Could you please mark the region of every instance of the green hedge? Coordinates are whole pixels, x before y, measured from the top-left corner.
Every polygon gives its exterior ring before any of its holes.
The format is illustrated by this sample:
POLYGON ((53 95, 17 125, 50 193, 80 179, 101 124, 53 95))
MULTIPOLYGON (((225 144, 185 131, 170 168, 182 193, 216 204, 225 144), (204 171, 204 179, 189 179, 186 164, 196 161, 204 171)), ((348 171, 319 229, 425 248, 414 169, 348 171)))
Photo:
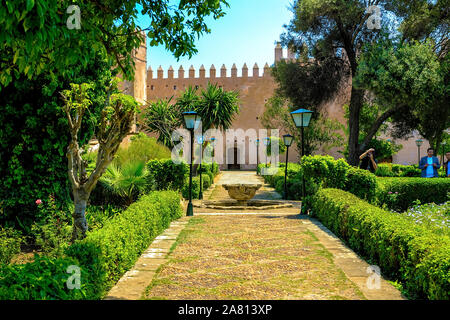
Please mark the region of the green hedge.
POLYGON ((402 165, 386 163, 381 163, 377 165, 377 169, 374 174, 379 177, 421 177, 421 171, 417 165, 402 165))
MULTIPOLYGON (((450 188, 450 179, 437 178, 429 179, 409 177, 393 178, 378 177, 366 170, 359 169, 348 165, 344 159, 335 160, 332 156, 304 156, 302 165, 294 164, 289 164, 287 182, 289 199, 300 200, 302 195, 302 175, 305 174, 306 199, 304 199, 305 209, 308 209, 309 197, 313 195, 321 188, 335 188, 351 192, 357 196, 381 207, 385 205, 388 209, 403 211, 412 206, 414 201, 418 200, 422 203, 434 202, 439 204, 448 200, 447 193, 450 188)), ((280 193, 284 192, 284 162, 276 174, 263 176, 265 182, 271 185, 280 193)), ((398 174, 408 175, 409 170, 416 170, 414 166, 389 165, 390 170, 398 174)), ((261 163, 258 167, 258 173, 266 165, 261 163)))
POLYGON ((379 266, 385 275, 402 283, 404 289, 410 298, 444 299, 448 301, 450 292, 450 237, 438 235, 425 227, 418 225, 396 213, 385 211, 368 203, 345 191, 336 189, 321 189, 314 195, 312 203, 313 214, 317 216, 325 226, 342 239, 352 248, 371 263, 379 266))
POLYGON ((147 163, 147 167, 149 172, 148 180, 150 184, 153 184, 156 190, 180 190, 183 188, 185 180, 185 176, 189 174, 189 166, 185 163, 176 164, 170 159, 165 159, 161 160, 152 160, 147 163))
POLYGON ((377 196, 379 205, 386 204, 388 208, 398 211, 405 211, 414 204, 412 203, 418 200, 422 203, 429 203, 433 202, 439 204, 446 202, 449 199, 447 194, 450 189, 450 179, 446 178, 377 178, 378 183, 377 196))
POLYGON ((172 191, 165 191, 163 192, 156 192, 143 196, 126 210, 106 223, 103 228, 89 233, 86 239, 76 242, 67 249, 64 257, 56 259, 38 258, 31 264, 7 266, 0 270, 0 288, 8 288, 0 291, 0 299, 101 299, 126 271, 130 269, 141 254, 150 244, 156 236, 169 226, 170 222, 182 216, 179 193, 172 191), (81 290, 67 290, 65 283, 69 276, 66 271, 68 265, 75 265, 81 267, 81 290))

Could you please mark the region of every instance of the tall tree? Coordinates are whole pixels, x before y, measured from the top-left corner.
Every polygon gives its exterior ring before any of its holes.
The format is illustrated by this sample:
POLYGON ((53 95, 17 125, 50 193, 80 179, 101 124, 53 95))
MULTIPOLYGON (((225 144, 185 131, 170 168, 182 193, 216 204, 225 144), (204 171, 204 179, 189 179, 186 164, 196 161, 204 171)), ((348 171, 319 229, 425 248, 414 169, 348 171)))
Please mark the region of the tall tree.
POLYGON ((25 3, 21 1, 8 1, 0 9, 0 72, 0 89, 22 74, 30 79, 50 69, 69 76, 73 73, 73 67, 79 65, 86 67, 88 63, 96 54, 107 53, 110 63, 122 73, 126 79, 132 79, 134 74, 133 67, 133 50, 139 48, 143 40, 142 31, 148 32, 151 47, 162 44, 178 58, 187 55, 191 56, 197 52, 194 43, 196 38, 210 31, 205 22, 205 18, 212 14, 215 20, 225 14, 221 7, 228 6, 226 0, 179 0, 176 6, 171 0, 80 0, 72 2, 56 0, 30 0, 25 3), (142 27, 138 25, 139 14, 150 18, 150 25, 142 27))
POLYGON ((84 237, 88 228, 85 215, 87 202, 91 193, 98 181, 114 158, 114 156, 124 138, 130 133, 135 114, 139 104, 130 96, 118 93, 117 84, 114 80, 110 87, 106 88, 108 95, 102 113, 99 126, 96 135, 99 142, 99 148, 95 168, 88 176, 87 169, 88 162, 82 159, 80 146, 78 141, 78 137, 83 121, 83 116, 88 112, 89 108, 92 103, 89 96, 89 90, 92 86, 88 84, 71 84, 71 89, 62 91, 62 96, 64 100, 64 111, 67 117, 71 139, 67 150, 68 166, 68 174, 72 187, 75 208, 73 214, 73 231, 72 240, 76 240, 79 236, 84 237))
MULTIPOLYGON (((448 104, 450 89, 449 76, 450 68, 448 56, 442 61, 433 50, 434 44, 431 40, 425 43, 392 41, 376 43, 366 46, 362 55, 355 83, 362 88, 369 90, 375 94, 380 102, 387 107, 383 115, 372 124, 369 133, 376 132, 379 122, 390 117, 394 126, 393 135, 397 137, 404 137, 414 130, 418 130, 423 137, 430 141, 431 146, 437 150, 442 139, 443 131, 450 126, 450 111, 448 104)), ((368 143, 366 138, 364 143, 368 143)))
MULTIPOLYGON (((406 103, 393 106, 388 104, 381 106, 385 109, 375 121, 372 128, 359 144, 361 110, 367 97, 366 87, 355 81, 358 72, 359 58, 364 45, 381 41, 386 41, 386 39, 402 32, 406 41, 418 38, 436 37, 440 39, 437 46, 440 53, 448 51, 448 35, 445 31, 448 26, 448 6, 442 1, 412 0, 414 1, 398 0, 391 1, 375 0, 364 1, 360 0, 296 0, 292 8, 295 17, 286 28, 287 30, 281 37, 284 44, 295 49, 304 57, 314 58, 320 65, 320 60, 326 57, 332 61, 338 61, 343 58, 351 76, 352 87, 349 108, 349 117, 348 160, 350 164, 356 165, 358 161, 358 155, 364 149, 383 123, 395 114, 400 116, 407 107, 406 103), (424 22, 423 29, 416 22, 415 17, 424 22), (399 21, 401 27, 396 29, 399 21)), ((313 85, 315 80, 310 76, 301 93, 297 92, 296 96, 302 94, 306 97, 310 96, 309 92, 314 91, 313 85)), ((311 104, 325 101, 329 94, 324 92, 324 98, 319 101, 311 100, 311 104)), ((333 84, 324 88, 333 89, 333 84)), ((337 77, 330 80, 339 81, 337 77)))

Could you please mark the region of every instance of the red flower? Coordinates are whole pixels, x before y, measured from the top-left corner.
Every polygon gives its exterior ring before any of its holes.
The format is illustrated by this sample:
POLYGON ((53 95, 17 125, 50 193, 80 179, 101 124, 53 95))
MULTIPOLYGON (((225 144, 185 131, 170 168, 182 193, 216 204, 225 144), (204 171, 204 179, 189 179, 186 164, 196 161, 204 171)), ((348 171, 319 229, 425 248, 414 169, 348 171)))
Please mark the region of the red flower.
POLYGON ((42 200, 40 199, 38 199, 34 202, 38 205, 42 204, 42 200))

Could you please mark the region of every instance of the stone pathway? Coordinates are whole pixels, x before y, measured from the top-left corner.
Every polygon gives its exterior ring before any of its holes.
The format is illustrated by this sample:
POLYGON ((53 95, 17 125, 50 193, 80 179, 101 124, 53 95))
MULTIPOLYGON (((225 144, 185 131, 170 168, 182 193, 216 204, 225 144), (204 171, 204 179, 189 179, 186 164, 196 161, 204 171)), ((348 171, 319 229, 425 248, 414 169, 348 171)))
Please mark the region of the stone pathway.
POLYGON ((380 289, 370 289, 367 285, 368 274, 367 269, 368 265, 332 236, 326 233, 323 226, 311 219, 289 214, 275 214, 271 215, 248 215, 194 216, 180 235, 177 246, 169 257, 169 261, 160 269, 147 289, 144 299, 204 300, 245 299, 255 300, 264 299, 300 300, 307 299, 321 300, 326 299, 402 299, 400 293, 386 281, 381 279, 380 289))
POLYGON ((168 261, 167 257, 178 236, 181 231, 189 221, 187 217, 184 217, 176 221, 173 221, 168 229, 166 229, 164 233, 157 237, 149 247, 138 260, 132 269, 124 274, 117 284, 113 287, 105 298, 105 300, 137 300, 141 298, 143 293, 148 285, 152 280, 157 270, 160 266, 168 261))
MULTIPOLYGON (((318 221, 300 213, 297 207, 267 212, 246 213, 229 211, 211 211, 195 208, 193 217, 184 217, 173 223, 165 233, 156 239, 134 266, 109 293, 107 299, 192 299, 196 300, 247 299, 282 299, 287 300, 296 299, 365 299, 388 300, 403 299, 399 291, 381 277, 379 282, 367 282, 370 278, 375 279, 367 263, 361 259, 318 221)), ((223 172, 215 180, 216 185, 205 193, 205 199, 221 199, 226 197, 226 191, 220 186, 224 183, 260 183, 262 179, 253 172, 232 172, 223 172)), ((273 199, 280 196, 271 187, 266 185, 257 192, 259 199, 273 199)))

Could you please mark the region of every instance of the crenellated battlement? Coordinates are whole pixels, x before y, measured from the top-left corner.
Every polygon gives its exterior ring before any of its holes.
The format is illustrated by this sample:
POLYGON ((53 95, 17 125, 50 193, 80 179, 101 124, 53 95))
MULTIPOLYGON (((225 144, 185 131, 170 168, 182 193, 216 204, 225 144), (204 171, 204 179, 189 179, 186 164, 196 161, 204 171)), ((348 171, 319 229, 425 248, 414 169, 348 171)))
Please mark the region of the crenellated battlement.
POLYGON ((175 71, 171 65, 167 71, 166 77, 162 66, 159 66, 157 70, 156 77, 154 76, 154 72, 150 65, 147 71, 147 80, 178 79, 217 79, 224 78, 228 79, 235 78, 261 78, 265 77, 270 76, 270 68, 267 62, 263 69, 263 74, 264 75, 260 76, 260 68, 256 62, 253 67, 253 72, 251 76, 249 74, 249 68, 245 62, 241 70, 241 74, 242 75, 238 76, 238 69, 235 63, 231 66, 231 76, 228 76, 228 70, 224 64, 221 66, 219 74, 218 74, 214 64, 210 66, 209 73, 209 78, 206 74, 206 69, 203 64, 200 67, 197 74, 196 70, 192 64, 189 68, 187 78, 186 75, 185 70, 182 65, 178 69, 177 76, 175 79, 175 71))

